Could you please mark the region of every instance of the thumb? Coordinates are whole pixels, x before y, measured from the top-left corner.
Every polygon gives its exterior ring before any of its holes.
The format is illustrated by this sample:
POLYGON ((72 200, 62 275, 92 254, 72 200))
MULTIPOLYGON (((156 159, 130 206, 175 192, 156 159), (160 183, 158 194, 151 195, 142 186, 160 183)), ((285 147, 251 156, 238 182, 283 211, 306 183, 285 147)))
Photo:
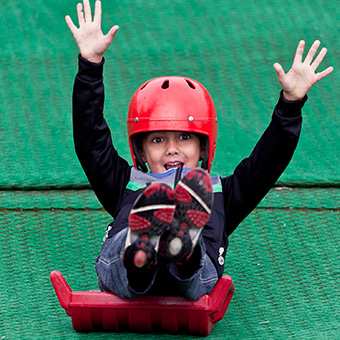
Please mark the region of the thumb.
POLYGON ((273 66, 276 72, 278 79, 280 79, 285 76, 285 73, 282 67, 279 63, 275 63, 273 66))
POLYGON ((65 18, 66 23, 73 35, 74 33, 75 35, 76 30, 77 32, 77 28, 74 24, 70 16, 68 15, 66 15, 65 18))
POLYGON ((106 36, 109 42, 111 43, 119 28, 119 27, 120 26, 116 25, 112 27, 109 31, 106 36))

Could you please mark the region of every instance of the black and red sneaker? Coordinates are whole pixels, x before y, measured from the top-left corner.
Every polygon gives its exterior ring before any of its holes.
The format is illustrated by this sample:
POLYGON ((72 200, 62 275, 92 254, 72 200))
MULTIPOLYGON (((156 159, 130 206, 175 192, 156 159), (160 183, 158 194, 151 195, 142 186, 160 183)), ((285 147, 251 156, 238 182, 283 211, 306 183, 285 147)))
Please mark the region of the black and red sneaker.
POLYGON ((157 255, 159 244, 159 240, 164 231, 169 228, 174 216, 175 206, 175 198, 174 191, 167 183, 156 182, 149 185, 137 198, 130 213, 128 221, 129 227, 123 258, 124 264, 127 270, 137 271, 148 270, 157 263, 157 255))
POLYGON ((175 214, 170 229, 163 234, 160 245, 160 254, 170 261, 179 264, 185 263, 191 256, 196 245, 203 228, 209 220, 213 203, 213 195, 212 184, 210 176, 204 169, 198 168, 194 168, 189 171, 177 185, 175 189, 176 205, 175 214))

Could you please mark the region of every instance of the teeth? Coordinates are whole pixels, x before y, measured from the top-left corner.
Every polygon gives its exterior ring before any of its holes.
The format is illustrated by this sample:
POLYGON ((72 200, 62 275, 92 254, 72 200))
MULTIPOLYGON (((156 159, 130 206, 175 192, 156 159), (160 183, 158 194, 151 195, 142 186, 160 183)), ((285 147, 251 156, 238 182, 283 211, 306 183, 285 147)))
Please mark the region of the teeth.
POLYGON ((165 164, 165 168, 167 169, 177 167, 181 167, 183 163, 179 161, 175 162, 169 162, 165 164))

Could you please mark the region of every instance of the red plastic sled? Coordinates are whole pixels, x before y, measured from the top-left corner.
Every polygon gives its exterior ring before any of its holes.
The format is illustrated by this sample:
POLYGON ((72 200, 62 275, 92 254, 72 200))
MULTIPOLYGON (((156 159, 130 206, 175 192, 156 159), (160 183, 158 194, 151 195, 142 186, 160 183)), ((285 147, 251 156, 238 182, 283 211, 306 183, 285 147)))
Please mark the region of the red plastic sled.
POLYGON ((145 296, 134 299, 124 299, 114 294, 97 291, 72 291, 59 271, 52 271, 50 277, 60 303, 72 320, 73 329, 77 331, 107 331, 152 332, 159 331, 167 333, 186 333, 200 335, 208 335, 214 327, 215 323, 222 319, 226 311, 235 290, 234 285, 230 276, 223 276, 216 285, 210 295, 205 295, 194 301, 182 297, 160 296, 145 296))

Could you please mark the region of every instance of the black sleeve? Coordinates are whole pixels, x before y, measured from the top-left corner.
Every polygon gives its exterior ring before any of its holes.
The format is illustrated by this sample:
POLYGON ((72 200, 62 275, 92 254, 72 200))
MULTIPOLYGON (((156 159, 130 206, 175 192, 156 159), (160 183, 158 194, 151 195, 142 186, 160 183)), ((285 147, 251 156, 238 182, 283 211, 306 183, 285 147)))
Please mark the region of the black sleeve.
POLYGON ((130 172, 131 168, 125 160, 118 156, 117 152, 113 146, 109 128, 103 116, 104 98, 103 69, 104 60, 98 64, 90 62, 79 56, 79 69, 75 79, 73 91, 73 129, 74 141, 76 153, 83 169, 94 191, 104 208, 114 217, 124 190, 129 180, 130 172))
POLYGON ((271 122, 260 139, 249 157, 243 160, 236 168, 233 175, 222 179, 222 184, 225 202, 226 231, 228 236, 236 229, 239 224, 258 204, 273 186, 288 165, 292 157, 297 145, 300 133, 302 121, 301 110, 307 98, 307 97, 300 101, 288 101, 284 99, 281 92, 279 100, 274 110, 271 122))

